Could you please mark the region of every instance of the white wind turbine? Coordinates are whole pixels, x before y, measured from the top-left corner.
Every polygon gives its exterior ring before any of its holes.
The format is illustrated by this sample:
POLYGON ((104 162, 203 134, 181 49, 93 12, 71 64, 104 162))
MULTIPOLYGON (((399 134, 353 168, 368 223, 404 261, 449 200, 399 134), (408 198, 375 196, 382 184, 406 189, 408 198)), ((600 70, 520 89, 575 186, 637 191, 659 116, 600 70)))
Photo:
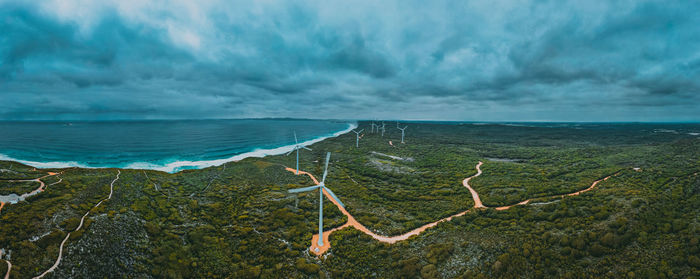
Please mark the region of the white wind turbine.
POLYGON ((404 141, 404 135, 405 129, 409 126, 405 126, 404 128, 399 128, 398 125, 398 121, 397 123, 397 129, 401 130, 402 134, 401 135, 401 142, 403 145, 404 141))
POLYGON ((294 132, 295 142, 296 143, 293 149, 285 155, 287 156, 293 152, 296 151, 296 173, 298 176, 299 172, 299 152, 301 148, 311 151, 312 149, 306 147, 301 145, 299 145, 296 134, 296 132, 294 132))
POLYGON ((385 124, 382 120, 382 126, 381 124, 382 128, 382 135, 380 136, 384 137, 385 129, 385 124))
POLYGON ((292 193, 296 193, 309 191, 314 190, 318 188, 319 190, 319 235, 317 244, 321 247, 324 245, 323 240, 323 190, 325 189, 331 196, 340 206, 344 208, 344 205, 338 198, 329 188, 325 187, 325 181, 328 171, 328 166, 331 153, 327 152, 324 174, 322 180, 318 185, 300 188, 292 189, 287 192, 292 193))
POLYGON ((377 128, 377 132, 378 130, 378 125, 376 125, 373 121, 371 124, 371 132, 374 133, 375 125, 377 128))
POLYGON ((352 130, 355 134, 356 132, 356 147, 359 147, 359 134, 363 132, 365 130, 363 129, 359 131, 353 130, 352 130))

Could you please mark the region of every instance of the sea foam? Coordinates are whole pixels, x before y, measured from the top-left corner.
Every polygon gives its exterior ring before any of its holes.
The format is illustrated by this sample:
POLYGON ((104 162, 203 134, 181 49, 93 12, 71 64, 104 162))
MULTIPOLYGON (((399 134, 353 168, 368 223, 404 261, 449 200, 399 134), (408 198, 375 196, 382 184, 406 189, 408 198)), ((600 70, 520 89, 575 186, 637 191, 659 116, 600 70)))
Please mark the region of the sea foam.
MULTIPOLYGON (((172 173, 188 169, 199 169, 214 166, 219 166, 228 162, 239 161, 251 157, 261 158, 267 156, 284 154, 293 150, 295 144, 268 149, 255 149, 251 151, 235 155, 228 158, 196 161, 182 160, 161 164, 150 162, 133 162, 122 165, 108 166, 90 166, 76 161, 56 162, 42 162, 25 160, 14 158, 0 153, 0 160, 13 161, 38 168, 67 168, 71 167, 90 168, 111 168, 134 169, 146 169, 162 171, 172 173)), ((347 128, 329 135, 316 138, 299 143, 299 145, 304 146, 310 145, 324 140, 329 138, 333 138, 345 134, 358 127, 356 123, 349 123, 347 128)))

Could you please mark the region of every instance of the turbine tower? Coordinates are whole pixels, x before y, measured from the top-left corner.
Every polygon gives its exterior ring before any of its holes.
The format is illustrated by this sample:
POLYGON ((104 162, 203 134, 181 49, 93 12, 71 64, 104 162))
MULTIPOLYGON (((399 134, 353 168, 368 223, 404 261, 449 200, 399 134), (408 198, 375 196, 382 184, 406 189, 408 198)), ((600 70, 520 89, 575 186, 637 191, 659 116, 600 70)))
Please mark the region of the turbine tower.
POLYGON ((378 130, 378 125, 375 124, 374 121, 371 123, 371 132, 374 133, 375 125, 377 128, 377 132, 378 130))
POLYGON ((382 120, 382 137, 384 137, 385 129, 385 124, 382 120))
POLYGON ((328 166, 331 153, 327 152, 325 167, 323 177, 321 181, 318 185, 300 188, 292 189, 287 192, 292 193, 296 193, 310 191, 314 190, 318 188, 319 190, 319 235, 317 244, 320 248, 324 245, 323 240, 323 190, 325 190, 340 206, 344 208, 344 205, 338 198, 329 188, 325 187, 325 181, 328 171, 328 166))
POLYGON ((363 129, 359 131, 353 130, 352 130, 355 134, 356 132, 356 147, 359 147, 359 134, 363 132, 365 130, 363 129))
POLYGON ((296 173, 298 176, 299 172, 299 152, 302 148, 310 151, 313 150, 304 146, 299 145, 296 134, 296 132, 294 132, 295 141, 295 145, 293 149, 285 155, 287 156, 292 153, 292 152, 297 151, 296 156, 296 173))
POLYGON ((398 129, 401 130, 402 134, 401 135, 401 142, 403 145, 404 141, 404 134, 405 130, 408 126, 403 127, 405 128, 400 128, 397 126, 398 129))

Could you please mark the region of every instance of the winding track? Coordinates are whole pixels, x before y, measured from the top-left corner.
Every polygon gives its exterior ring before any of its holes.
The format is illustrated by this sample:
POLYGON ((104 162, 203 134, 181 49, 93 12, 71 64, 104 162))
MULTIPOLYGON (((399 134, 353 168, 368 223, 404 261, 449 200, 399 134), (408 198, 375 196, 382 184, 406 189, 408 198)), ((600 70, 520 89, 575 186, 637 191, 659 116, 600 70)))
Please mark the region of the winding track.
MULTIPOLYGON (((4 277, 4 279, 9 279, 10 275, 10 273, 12 266, 11 262, 9 260, 5 260, 7 264, 7 271, 4 277)), ((0 250, 0 257, 2 256, 2 252, 0 250)))
MULTIPOLYGON (((36 182, 40 183, 40 186, 36 189, 30 192, 19 195, 17 201, 22 201, 29 197, 33 196, 39 193, 45 191, 46 187, 54 185, 59 183, 62 182, 62 179, 47 186, 41 179, 51 176, 62 174, 64 172, 56 173, 52 172, 48 172, 48 174, 44 176, 35 179, 21 180, 10 180, 7 182, 36 182)), ((0 213, 5 204, 4 202, 0 202, 0 213)))
MULTIPOLYGON (((347 217, 348 221, 343 225, 327 231, 323 235, 323 242, 328 244, 321 247, 317 246, 318 234, 314 234, 312 238, 312 244, 310 248, 311 252, 319 256, 326 252, 330 248, 329 235, 335 231, 349 227, 353 227, 379 241, 392 244, 404 240, 421 233, 427 229, 433 227, 442 222, 450 221, 455 217, 463 216, 472 209, 467 210, 419 227, 403 234, 391 237, 379 235, 371 231, 361 224, 330 195, 323 189, 324 195, 347 217)), ((463 180, 463 186, 469 190, 473 197, 475 209, 486 208, 481 201, 477 192, 469 185, 469 181, 473 178, 480 176, 483 171, 479 168, 484 164, 480 160, 476 167, 477 173, 463 180)), ((562 198, 569 196, 574 196, 592 190, 597 184, 610 178, 616 174, 594 181, 591 186, 585 189, 571 193, 546 197, 545 198, 557 197, 562 198)), ((508 206, 495 207, 496 210, 506 210, 514 206, 528 204, 530 199, 508 206)), ((299 175, 307 175, 317 184, 319 184, 318 180, 310 173, 300 170, 299 175)), ((297 170, 287 167, 286 170, 295 173, 297 170)))
MULTIPOLYGON (((26 198, 37 194, 44 191, 48 187, 62 182, 62 177, 59 181, 46 185, 41 179, 51 176, 58 175, 63 173, 63 171, 59 173, 50 172, 46 175, 35 179, 23 180, 11 180, 8 182, 23 182, 32 181, 40 183, 40 186, 36 189, 28 193, 23 194, 19 196, 19 201, 26 199, 26 198)), ((12 266, 11 261, 5 260, 7 264, 8 268, 6 273, 3 279, 9 279, 12 266)), ((0 213, 5 205, 5 202, 0 202, 0 213)))
MULTIPOLYGON (((47 185, 41 180, 47 177, 56 175, 63 174, 63 172, 55 173, 57 172, 48 172, 48 174, 38 178, 33 179, 17 180, 9 180, 9 182, 23 182, 30 181, 39 182, 39 187, 28 193, 25 193, 19 196, 19 202, 27 198, 43 192, 47 187, 55 185, 62 182, 64 178, 62 178, 55 182, 47 185)), ((7 262, 7 273, 5 273, 5 279, 10 279, 10 271, 12 271, 12 263, 7 260, 4 261, 7 262)), ((5 206, 5 202, 0 202, 0 212, 2 212, 2 208, 5 206)))
POLYGON ((12 266, 11 262, 6 260, 6 261, 8 268, 7 272, 4 278, 5 279, 9 279, 10 277, 10 273, 12 266))
MULTIPOLYGON (((62 257, 63 248, 66 242, 70 236, 72 232, 69 232, 61 243, 59 249, 59 254, 55 263, 50 268, 34 278, 35 279, 42 278, 47 274, 54 271, 57 268, 61 261, 62 257)), ((111 182, 110 187, 110 192, 108 197, 100 201, 87 212, 83 215, 80 221, 79 225, 73 232, 80 230, 84 223, 84 220, 88 215, 92 209, 96 208, 100 205, 105 201, 111 199, 113 193, 113 189, 114 183, 119 179, 120 173, 119 169, 116 178, 111 182)))
MULTIPOLYGON (((311 252, 319 256, 325 253, 330 248, 329 235, 335 231, 349 227, 353 227, 362 232, 381 242, 393 244, 394 243, 405 240, 413 236, 418 235, 427 229, 433 227, 442 222, 450 221, 455 217, 463 216, 472 209, 469 209, 431 223, 426 224, 420 227, 403 234, 395 236, 382 236, 371 231, 360 223, 331 196, 327 191, 323 190, 324 195, 347 217, 348 221, 343 225, 330 230, 324 233, 324 243, 328 243, 322 247, 317 246, 318 234, 314 234, 312 238, 311 252)), ((71 232, 69 232, 61 243, 59 249, 59 254, 54 264, 48 269, 34 278, 42 278, 56 269, 62 260, 63 249, 72 232, 75 232, 81 229, 84 223, 84 219, 89 215, 90 210, 82 216, 79 226, 71 232)), ((477 173, 463 180, 463 186, 469 190, 473 197, 475 209, 484 208, 489 208, 483 205, 477 192, 469 185, 469 181, 473 178, 480 176, 483 171, 479 168, 484 164, 480 160, 476 166, 477 173)), ((614 174, 601 179, 594 181, 591 186, 585 189, 571 193, 549 197, 555 197, 564 198, 568 196, 574 196, 591 190, 597 186, 597 184, 610 178, 614 174)), ((35 181, 40 183, 40 187, 30 193, 33 195, 44 191, 47 186, 41 179, 50 176, 61 174, 49 172, 48 175, 38 178, 24 181, 35 181)), ((111 199, 113 192, 114 183, 118 180, 121 173, 119 169, 116 177, 110 184, 110 192, 108 197, 98 202, 91 210, 99 206, 105 201, 111 199)), ((514 206, 529 204, 530 198, 519 203, 507 206, 495 207, 496 210, 506 210, 514 206)), ((298 174, 309 176, 315 184, 320 183, 312 174, 300 170, 298 174)), ((11 261, 6 261, 8 269, 4 279, 9 279, 12 266, 11 261)), ((295 173, 295 169, 286 167, 286 170, 295 173)), ((62 182, 62 179, 57 182, 47 185, 49 186, 62 182)), ((0 203, 0 211, 4 205, 4 203, 0 203)))

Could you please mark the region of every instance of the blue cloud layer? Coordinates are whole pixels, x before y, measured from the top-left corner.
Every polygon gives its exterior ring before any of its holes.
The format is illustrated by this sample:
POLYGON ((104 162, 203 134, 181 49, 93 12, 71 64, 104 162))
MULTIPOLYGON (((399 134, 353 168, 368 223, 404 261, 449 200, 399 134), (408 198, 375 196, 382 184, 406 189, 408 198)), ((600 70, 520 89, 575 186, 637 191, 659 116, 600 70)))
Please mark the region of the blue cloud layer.
POLYGON ((195 3, 191 1, 148 2, 144 1, 40 1, 29 3, 0 0, 0 119, 98 119, 279 117, 442 119, 457 120, 536 120, 585 121, 630 120, 647 121, 700 120, 700 5, 692 1, 353 1, 206 1, 195 3))

